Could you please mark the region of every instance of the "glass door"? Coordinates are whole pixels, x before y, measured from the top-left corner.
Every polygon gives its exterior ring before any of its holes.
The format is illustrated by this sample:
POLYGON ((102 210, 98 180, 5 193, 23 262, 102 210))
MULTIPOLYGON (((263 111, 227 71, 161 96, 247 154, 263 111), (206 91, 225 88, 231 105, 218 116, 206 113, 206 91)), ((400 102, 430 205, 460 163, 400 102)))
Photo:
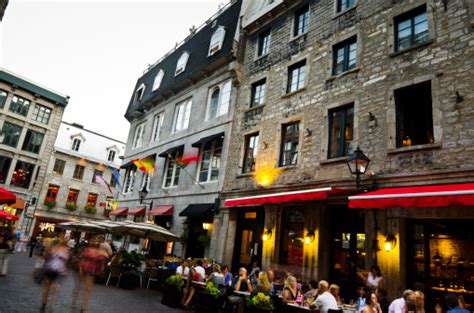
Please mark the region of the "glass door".
POLYGON ((239 212, 233 259, 232 270, 236 272, 239 267, 245 267, 250 270, 254 261, 258 262, 261 266, 262 250, 262 238, 264 222, 264 213, 263 209, 259 208, 257 209, 250 209, 239 212))

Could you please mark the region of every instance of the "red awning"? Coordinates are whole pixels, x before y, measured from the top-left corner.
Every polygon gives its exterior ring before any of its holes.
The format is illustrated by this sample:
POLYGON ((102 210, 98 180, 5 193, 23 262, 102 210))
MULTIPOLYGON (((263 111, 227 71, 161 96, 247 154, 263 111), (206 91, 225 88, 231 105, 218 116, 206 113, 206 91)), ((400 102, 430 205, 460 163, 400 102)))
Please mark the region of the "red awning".
POLYGON ((153 209, 147 213, 148 215, 165 216, 173 216, 173 212, 174 206, 172 205, 158 205, 154 207, 153 208, 153 209))
POLYGON ((19 217, 12 214, 8 212, 1 210, 0 211, 0 220, 15 221, 19 219, 19 217))
POLYGON ((462 184, 438 185, 393 188, 388 188, 349 197, 349 208, 422 208, 437 207, 460 206, 474 206, 474 183, 466 183, 462 184))
POLYGON ((16 197, 13 193, 1 187, 0 188, 0 205, 3 204, 11 204, 15 203, 16 197))
POLYGON ((110 213, 110 215, 115 216, 127 216, 128 210, 128 208, 126 207, 121 207, 123 208, 118 208, 110 213))
POLYGON ((328 199, 327 197, 353 194, 357 191, 350 189, 345 189, 329 187, 324 188, 314 189, 269 194, 254 196, 231 199, 224 201, 224 207, 241 206, 246 206, 270 204, 311 201, 328 199))
POLYGON ((23 209, 25 208, 25 204, 23 199, 19 197, 17 197, 15 203, 14 203, 8 206, 16 209, 23 209))
POLYGON ((144 214, 146 210, 146 206, 140 205, 133 209, 128 212, 129 215, 140 215, 144 214))

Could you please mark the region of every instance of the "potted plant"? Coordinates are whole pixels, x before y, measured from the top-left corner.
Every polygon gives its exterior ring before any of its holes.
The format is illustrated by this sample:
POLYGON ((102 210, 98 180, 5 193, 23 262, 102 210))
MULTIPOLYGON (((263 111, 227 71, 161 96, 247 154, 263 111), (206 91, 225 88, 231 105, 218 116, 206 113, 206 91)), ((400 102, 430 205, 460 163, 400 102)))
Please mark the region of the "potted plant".
POLYGON ((77 204, 75 202, 69 201, 71 202, 67 202, 66 205, 66 209, 70 211, 75 211, 77 208, 77 204))
POLYGON ((248 310, 246 311, 253 313, 267 313, 272 312, 274 308, 271 302, 271 299, 269 295, 265 295, 264 293, 258 293, 258 294, 252 297, 247 297, 247 302, 248 310))
POLYGON ((143 259, 143 256, 133 251, 131 253, 125 252, 122 255, 122 257, 119 263, 123 268, 123 270, 120 282, 120 287, 124 289, 133 289, 137 287, 139 280, 137 273, 137 268, 140 266, 143 259))
POLYGON ((183 291, 184 283, 183 279, 181 275, 172 275, 165 280, 164 285, 162 299, 161 303, 164 305, 175 308, 180 307, 180 302, 183 295, 183 291))
POLYGON ((90 205, 86 205, 84 209, 86 213, 91 214, 95 214, 96 212, 96 208, 94 206, 90 205))
POLYGON ((49 200, 45 200, 44 203, 44 205, 49 209, 47 210, 52 210, 55 206, 56 208, 56 201, 49 200))
POLYGON ((221 292, 212 282, 208 282, 204 290, 197 292, 195 302, 196 311, 201 313, 217 313, 222 305, 221 301, 219 299, 221 292))
POLYGON ((201 246, 205 246, 210 242, 210 238, 211 239, 209 235, 205 234, 206 235, 200 234, 202 235, 199 235, 197 239, 198 242, 201 246))

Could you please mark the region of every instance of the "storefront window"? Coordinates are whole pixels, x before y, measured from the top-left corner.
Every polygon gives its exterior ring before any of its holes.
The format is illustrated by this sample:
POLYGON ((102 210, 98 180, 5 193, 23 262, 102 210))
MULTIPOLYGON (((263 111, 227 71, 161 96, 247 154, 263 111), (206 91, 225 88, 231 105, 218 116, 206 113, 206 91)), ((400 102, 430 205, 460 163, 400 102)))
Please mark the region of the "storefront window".
POLYGON ((285 208, 282 216, 280 246, 280 264, 297 267, 301 268, 303 266, 304 234, 305 222, 304 213, 302 208, 285 208))
POLYGON ((11 185, 14 186, 22 188, 29 188, 35 166, 35 165, 20 161, 18 161, 14 170, 11 181, 11 185))

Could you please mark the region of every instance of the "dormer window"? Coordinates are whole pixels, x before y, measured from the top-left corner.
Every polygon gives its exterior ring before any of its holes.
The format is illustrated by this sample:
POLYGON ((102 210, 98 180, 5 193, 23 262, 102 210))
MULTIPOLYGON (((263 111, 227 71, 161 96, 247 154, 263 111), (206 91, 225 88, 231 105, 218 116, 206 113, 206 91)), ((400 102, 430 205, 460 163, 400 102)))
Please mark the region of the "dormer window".
POLYGON ((178 60, 175 73, 175 76, 180 74, 180 73, 184 72, 185 69, 190 55, 188 52, 183 52, 179 59, 178 60))
POLYGON ((74 151, 79 151, 80 146, 82 142, 83 141, 79 138, 74 138, 73 140, 71 149, 74 151))
POLYGON ((136 103, 142 100, 144 93, 145 89, 145 85, 143 84, 142 84, 140 86, 135 92, 134 102, 136 103))
POLYGON ((160 69, 160 70, 156 76, 154 80, 153 87, 153 91, 157 90, 160 86, 164 76, 164 71, 160 69))
POLYGON ((223 43, 225 35, 225 30, 224 26, 218 26, 218 27, 212 36, 210 42, 208 57, 213 55, 220 50, 221 50, 223 43))
POLYGON ((116 155, 116 151, 114 150, 109 150, 108 153, 107 160, 110 162, 114 162, 115 160, 116 155))

